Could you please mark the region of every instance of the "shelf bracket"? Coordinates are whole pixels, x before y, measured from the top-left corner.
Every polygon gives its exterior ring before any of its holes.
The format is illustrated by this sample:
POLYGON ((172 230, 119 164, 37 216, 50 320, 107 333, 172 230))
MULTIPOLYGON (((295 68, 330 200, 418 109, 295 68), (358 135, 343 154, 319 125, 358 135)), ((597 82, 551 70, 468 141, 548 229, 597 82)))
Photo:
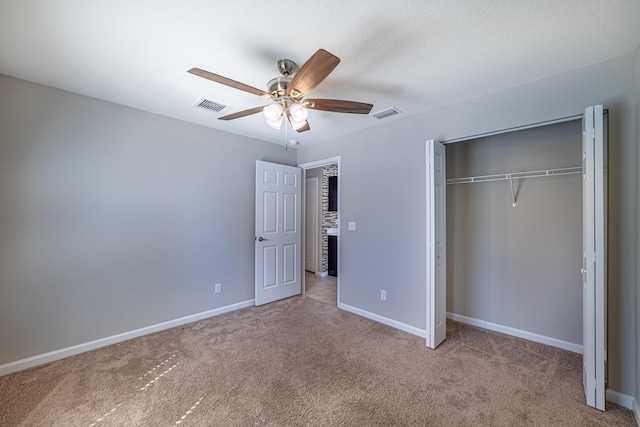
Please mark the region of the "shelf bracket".
POLYGON ((507 174, 507 179, 509 179, 511 189, 512 199, 512 207, 516 207, 517 205, 516 196, 513 183, 513 178, 511 174, 507 174))

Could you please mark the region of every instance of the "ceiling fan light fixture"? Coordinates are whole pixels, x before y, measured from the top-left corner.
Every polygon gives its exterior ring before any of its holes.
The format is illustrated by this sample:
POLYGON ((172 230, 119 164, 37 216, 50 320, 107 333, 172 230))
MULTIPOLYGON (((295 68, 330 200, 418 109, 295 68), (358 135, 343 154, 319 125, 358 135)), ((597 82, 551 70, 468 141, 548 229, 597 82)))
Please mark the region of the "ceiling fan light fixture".
MULTIPOLYGON (((335 68, 340 62, 339 58, 323 49, 318 49, 300 68, 293 61, 286 59, 278 60, 278 69, 281 76, 270 80, 267 84, 267 92, 260 89, 208 71, 197 68, 193 68, 187 71, 195 75, 229 87, 262 97, 271 101, 266 107, 262 105, 219 117, 218 120, 231 120, 255 114, 262 111, 268 125, 276 129, 281 129, 283 120, 289 122, 293 128, 300 133, 311 130, 308 121, 309 109, 340 113, 369 114, 373 105, 360 102, 330 99, 314 99, 304 100, 305 96, 322 82, 335 68)), ((287 130, 289 124, 285 122, 285 143, 287 130)), ((219 108, 224 106, 213 105, 209 107, 219 108)))

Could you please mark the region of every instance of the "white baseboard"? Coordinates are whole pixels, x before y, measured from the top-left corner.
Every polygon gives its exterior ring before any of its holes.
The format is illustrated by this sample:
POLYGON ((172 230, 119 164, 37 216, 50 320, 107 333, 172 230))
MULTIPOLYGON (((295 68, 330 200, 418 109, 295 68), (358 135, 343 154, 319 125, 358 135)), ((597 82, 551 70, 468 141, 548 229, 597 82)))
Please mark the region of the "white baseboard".
POLYGON ((606 389, 606 394, 605 399, 610 402, 611 402, 628 409, 633 410, 634 399, 632 396, 626 395, 611 389, 606 389))
POLYGON ((416 335, 426 339, 426 330, 422 330, 420 329, 395 320, 391 319, 354 307, 347 305, 348 304, 338 303, 338 308, 342 309, 361 316, 392 327, 414 335, 416 335))
POLYGON ((324 272, 316 272, 315 275, 320 277, 324 277, 328 276, 328 272, 326 271, 324 272))
POLYGON ((204 319, 255 305, 255 299, 246 301, 191 315, 149 326, 104 338, 73 346, 34 356, 1 365, 0 366, 0 376, 8 374, 57 360, 74 355, 134 338, 204 319))
POLYGON ((574 352, 579 354, 583 354, 583 346, 581 345, 534 333, 522 330, 477 319, 453 313, 448 312, 446 317, 452 320, 490 330, 548 345, 574 352))
POLYGON ((638 403, 634 397, 621 393, 611 389, 607 389, 605 399, 610 402, 616 404, 632 411, 634 415, 639 426, 640 426, 640 407, 638 403))

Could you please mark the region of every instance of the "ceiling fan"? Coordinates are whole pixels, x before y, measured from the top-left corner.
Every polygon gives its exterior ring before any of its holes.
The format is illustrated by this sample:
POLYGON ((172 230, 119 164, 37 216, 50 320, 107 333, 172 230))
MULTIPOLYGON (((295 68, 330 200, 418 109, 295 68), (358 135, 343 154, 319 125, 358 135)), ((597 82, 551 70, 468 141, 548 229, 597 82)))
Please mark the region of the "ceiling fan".
POLYGON ((198 68, 192 68, 189 73, 202 77, 227 86, 260 96, 276 102, 219 117, 220 120, 231 120, 258 113, 262 111, 269 125, 276 129, 280 128, 285 116, 297 132, 303 132, 310 129, 307 119, 309 113, 308 109, 312 109, 333 112, 359 114, 368 114, 374 105, 360 102, 328 99, 305 99, 304 96, 324 80, 335 68, 340 62, 339 58, 323 49, 319 49, 299 69, 293 60, 285 59, 278 60, 278 69, 282 75, 271 80, 267 83, 267 92, 262 90, 198 68))

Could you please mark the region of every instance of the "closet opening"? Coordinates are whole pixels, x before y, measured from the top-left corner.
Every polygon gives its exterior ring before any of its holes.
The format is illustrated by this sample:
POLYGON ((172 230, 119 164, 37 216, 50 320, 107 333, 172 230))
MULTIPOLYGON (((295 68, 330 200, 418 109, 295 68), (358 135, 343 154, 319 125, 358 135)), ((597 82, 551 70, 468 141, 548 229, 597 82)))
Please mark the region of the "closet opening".
POLYGON ((447 318, 566 349, 582 354, 583 325, 582 286, 582 124, 580 116, 573 120, 446 144, 447 210, 447 318))
POLYGON ((607 327, 607 213, 608 116, 602 105, 587 106, 581 121, 564 119, 462 139, 440 143, 426 140, 427 241, 427 346, 434 349, 445 337, 443 325, 445 317, 473 325, 582 354, 583 382, 586 404, 601 410, 605 410, 607 327))

